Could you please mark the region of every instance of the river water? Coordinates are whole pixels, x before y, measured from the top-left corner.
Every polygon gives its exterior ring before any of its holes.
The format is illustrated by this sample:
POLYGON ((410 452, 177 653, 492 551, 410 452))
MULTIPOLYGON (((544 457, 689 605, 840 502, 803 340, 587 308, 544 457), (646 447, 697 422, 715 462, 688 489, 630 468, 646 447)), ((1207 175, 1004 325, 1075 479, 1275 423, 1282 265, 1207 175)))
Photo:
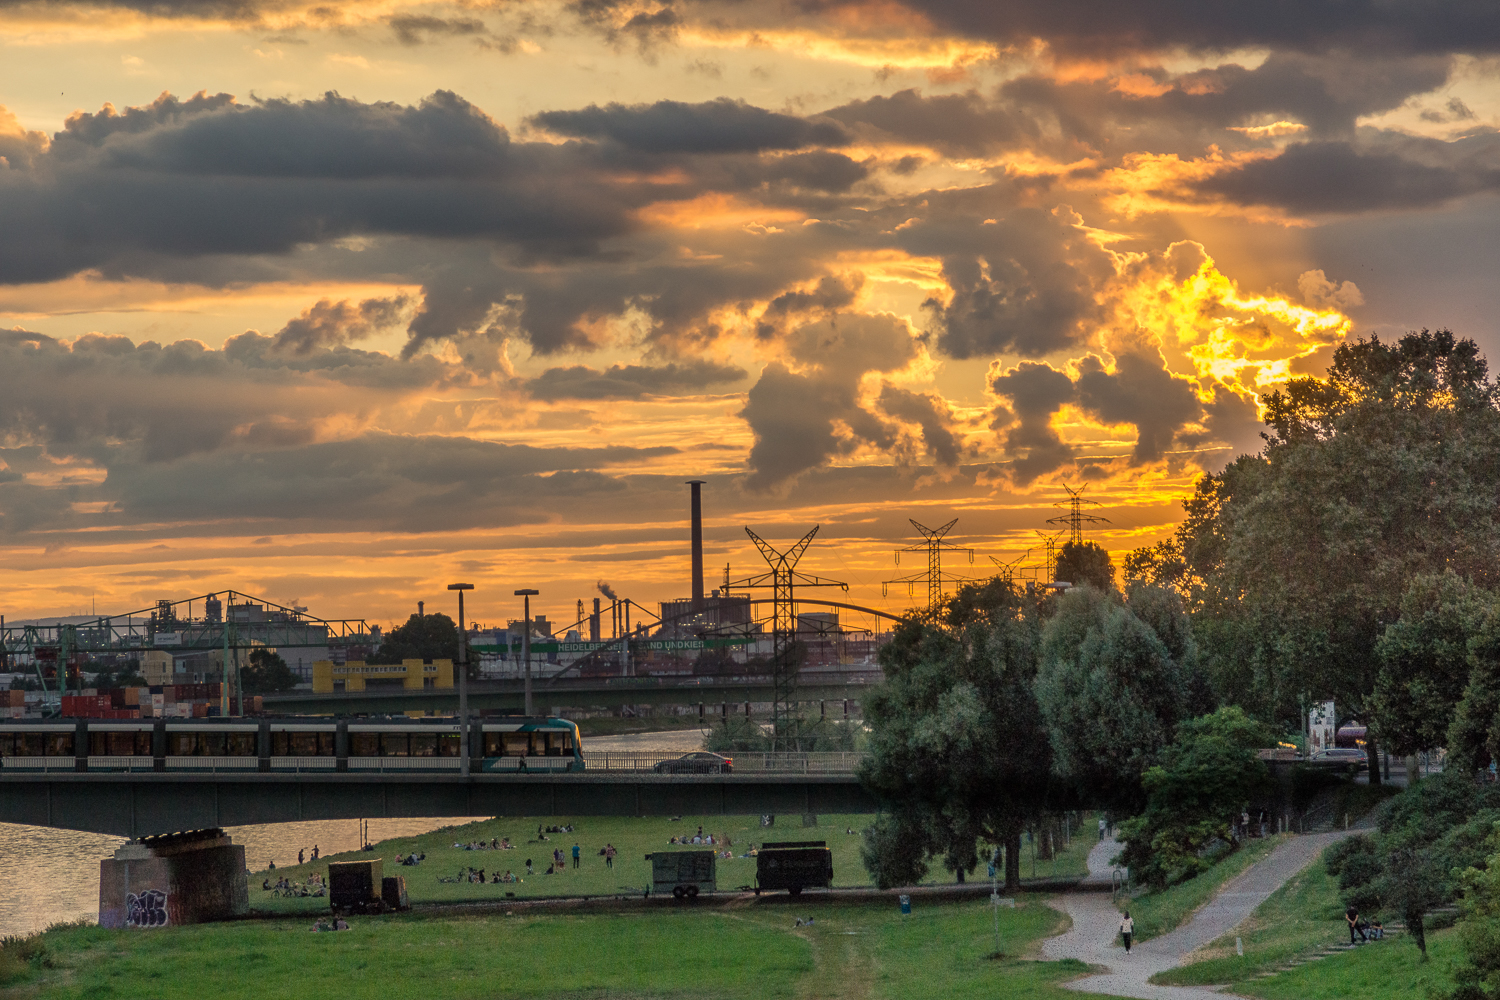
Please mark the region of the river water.
MULTIPOLYGON (((126 841, 120 837, 21 825, 0 823, 0 936, 35 932, 55 922, 98 917, 99 862, 111 856, 126 841)), ((358 820, 299 822, 227 828, 235 843, 245 847, 247 868, 260 872, 273 860, 280 865, 294 863, 299 849, 310 853, 315 844, 325 854, 354 850, 360 846, 358 820)), ((702 734, 696 731, 590 738, 590 749, 622 751, 662 750, 688 752, 701 746, 702 734)), ((489 817, 368 819, 368 829, 372 842, 424 833, 446 825, 455 825, 489 817)))

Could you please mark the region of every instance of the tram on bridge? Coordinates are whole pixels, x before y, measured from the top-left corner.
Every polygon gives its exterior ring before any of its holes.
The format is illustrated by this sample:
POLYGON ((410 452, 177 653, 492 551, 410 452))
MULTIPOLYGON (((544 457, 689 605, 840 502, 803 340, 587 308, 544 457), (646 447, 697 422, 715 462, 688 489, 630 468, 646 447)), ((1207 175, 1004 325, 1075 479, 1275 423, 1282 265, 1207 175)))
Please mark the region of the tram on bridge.
MULTIPOLYGON (((396 717, 317 721, 290 719, 7 720, 0 723, 0 771, 169 772, 341 772, 458 773, 461 760, 461 728, 456 718, 418 719, 396 717)), ((578 725, 557 717, 472 720, 469 727, 471 770, 475 773, 525 773, 548 774, 582 771, 585 767, 578 725)))

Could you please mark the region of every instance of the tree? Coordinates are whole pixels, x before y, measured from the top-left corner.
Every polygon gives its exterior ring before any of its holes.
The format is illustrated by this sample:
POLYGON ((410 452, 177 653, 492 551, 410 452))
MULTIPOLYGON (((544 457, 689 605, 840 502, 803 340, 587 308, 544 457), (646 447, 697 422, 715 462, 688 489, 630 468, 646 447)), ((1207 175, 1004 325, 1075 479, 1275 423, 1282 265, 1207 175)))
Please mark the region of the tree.
POLYGON ((1182 710, 1183 692, 1179 668, 1156 633, 1117 599, 1087 586, 1064 593, 1042 636, 1042 656, 1036 683, 1036 696, 1047 725, 1057 774, 1092 801, 1115 809, 1132 810, 1142 804, 1141 776, 1156 760, 1156 753, 1171 740, 1182 710))
POLYGON ((881 802, 886 814, 863 844, 867 867, 878 880, 907 881, 934 856, 961 878, 978 863, 981 843, 1005 847, 1007 887, 1019 885, 1021 833, 1029 819, 1045 808, 1051 770, 1051 745, 1033 692, 1042 612, 1036 599, 997 578, 982 585, 967 585, 936 614, 905 618, 879 656, 887 680, 866 699, 865 714, 871 729, 869 756, 860 771, 860 780, 881 802))
POLYGON ((263 647, 251 649, 247 665, 241 668, 240 677, 244 692, 248 694, 263 694, 284 692, 293 690, 299 682, 299 678, 277 652, 263 647))
POLYGON ((387 632, 378 650, 369 662, 379 664, 398 664, 407 659, 420 659, 424 661, 447 659, 457 662, 459 658, 459 639, 457 625, 446 614, 437 613, 422 615, 414 614, 402 625, 387 632))
POLYGON ((1399 619, 1387 627, 1376 646, 1381 665, 1369 706, 1380 736, 1391 751, 1404 756, 1446 745, 1447 731, 1470 678, 1469 641, 1478 635, 1494 598, 1451 572, 1415 576, 1402 596, 1399 619))
POLYGON ((1219 691, 1237 691, 1251 712, 1290 720, 1312 702, 1332 698, 1343 710, 1373 723, 1372 737, 1381 732, 1373 698, 1380 661, 1375 648, 1388 625, 1400 617, 1401 600, 1414 576, 1449 569, 1480 586, 1489 586, 1500 550, 1495 497, 1500 494, 1500 419, 1494 386, 1475 345, 1446 332, 1421 332, 1389 345, 1373 337, 1339 346, 1326 379, 1298 378, 1266 398, 1268 432, 1262 455, 1241 457, 1220 473, 1201 481, 1177 537, 1189 569, 1187 593, 1195 618, 1195 633, 1219 691))
POLYGON ((1107 551, 1094 542, 1077 543, 1070 541, 1062 546, 1058 554, 1054 579, 1078 585, 1087 585, 1104 592, 1111 590, 1114 585, 1115 568, 1107 551))
POLYGON ((1233 845, 1232 826, 1245 805, 1268 790, 1271 774, 1254 751, 1274 743, 1274 735, 1266 725, 1250 718, 1238 707, 1227 707, 1205 716, 1181 723, 1175 742, 1163 751, 1161 763, 1148 769, 1143 778, 1147 806, 1141 814, 1118 825, 1125 847, 1121 856, 1136 879, 1160 889, 1193 876, 1211 866, 1210 849, 1216 844, 1233 845))
POLYGON ((1166 587, 1179 587, 1184 581, 1189 570, 1176 539, 1165 539, 1152 546, 1136 549, 1129 553, 1124 560, 1124 577, 1127 583, 1144 582, 1166 587))

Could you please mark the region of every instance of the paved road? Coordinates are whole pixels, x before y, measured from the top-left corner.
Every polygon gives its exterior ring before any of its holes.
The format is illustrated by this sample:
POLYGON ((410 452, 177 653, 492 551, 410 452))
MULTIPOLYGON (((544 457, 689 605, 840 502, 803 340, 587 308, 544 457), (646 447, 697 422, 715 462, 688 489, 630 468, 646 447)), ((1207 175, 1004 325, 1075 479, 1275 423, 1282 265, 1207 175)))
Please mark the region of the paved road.
MULTIPOLYGON (((1071 893, 1054 898, 1053 904, 1068 913, 1074 922, 1070 931, 1044 942, 1043 953, 1047 959, 1075 958, 1104 971, 1069 982, 1067 987, 1081 992, 1153 1000, 1214 1000, 1225 995, 1206 988, 1158 986, 1148 983, 1149 977, 1178 965, 1186 955, 1232 930, 1293 875, 1313 861, 1324 848, 1347 834, 1342 832, 1296 836, 1277 846, 1272 853, 1232 880, 1185 924, 1166 935, 1135 946, 1128 955, 1118 943, 1120 914, 1108 896, 1099 892, 1071 893)), ((1121 845, 1108 839, 1092 850, 1089 857, 1090 880, 1109 882, 1110 860, 1121 845)))

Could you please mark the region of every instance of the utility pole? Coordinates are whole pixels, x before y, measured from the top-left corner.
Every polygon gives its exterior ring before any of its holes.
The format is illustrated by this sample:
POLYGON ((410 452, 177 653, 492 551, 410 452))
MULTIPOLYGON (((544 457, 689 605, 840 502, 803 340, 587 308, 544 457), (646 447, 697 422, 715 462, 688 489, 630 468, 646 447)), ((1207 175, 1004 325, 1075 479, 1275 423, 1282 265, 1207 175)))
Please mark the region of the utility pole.
POLYGON ((798 625, 794 602, 795 585, 818 587, 836 586, 847 592, 848 584, 798 573, 795 567, 820 528, 816 526, 785 552, 778 551, 747 527, 746 532, 767 562, 770 571, 726 585, 741 588, 770 587, 773 591, 773 750, 779 749, 786 727, 797 670, 794 655, 798 625))
POLYGON ((927 573, 917 573, 882 582, 882 595, 886 596, 890 583, 906 583, 909 596, 913 596, 915 585, 925 580, 928 600, 928 611, 935 611, 940 607, 944 593, 941 559, 943 549, 966 552, 971 565, 974 560, 974 550, 944 542, 944 536, 958 523, 956 518, 934 530, 910 518, 911 523, 925 539, 923 544, 895 550, 895 563, 900 566, 900 552, 927 552, 927 573))
POLYGON ((1056 552, 1057 538, 1063 533, 1059 531, 1050 535, 1037 529, 1034 529, 1043 543, 1045 550, 1045 563, 1044 567, 1045 583, 1055 583, 1056 567, 1056 552))
POLYGON ((1083 545, 1083 524, 1088 523, 1109 523, 1106 517, 1083 513, 1084 505, 1101 506, 1098 502, 1082 495, 1087 483, 1076 490, 1063 483, 1063 487, 1069 495, 1069 500, 1055 502, 1053 506, 1069 508, 1067 513, 1048 520, 1048 524, 1064 525, 1071 531, 1070 542, 1075 545, 1083 545))
POLYGON ((530 653, 530 643, 531 621, 529 609, 529 597, 539 595, 539 591, 535 589, 519 589, 514 592, 516 596, 523 596, 524 602, 523 654, 524 664, 524 715, 530 717, 534 714, 533 707, 531 666, 530 653))
POLYGON ((468 716, 467 681, 468 667, 467 642, 464 603, 464 591, 475 589, 472 584, 464 583, 448 584, 448 591, 458 591, 459 611, 459 717, 460 749, 460 774, 466 776, 470 774, 470 746, 468 716))

